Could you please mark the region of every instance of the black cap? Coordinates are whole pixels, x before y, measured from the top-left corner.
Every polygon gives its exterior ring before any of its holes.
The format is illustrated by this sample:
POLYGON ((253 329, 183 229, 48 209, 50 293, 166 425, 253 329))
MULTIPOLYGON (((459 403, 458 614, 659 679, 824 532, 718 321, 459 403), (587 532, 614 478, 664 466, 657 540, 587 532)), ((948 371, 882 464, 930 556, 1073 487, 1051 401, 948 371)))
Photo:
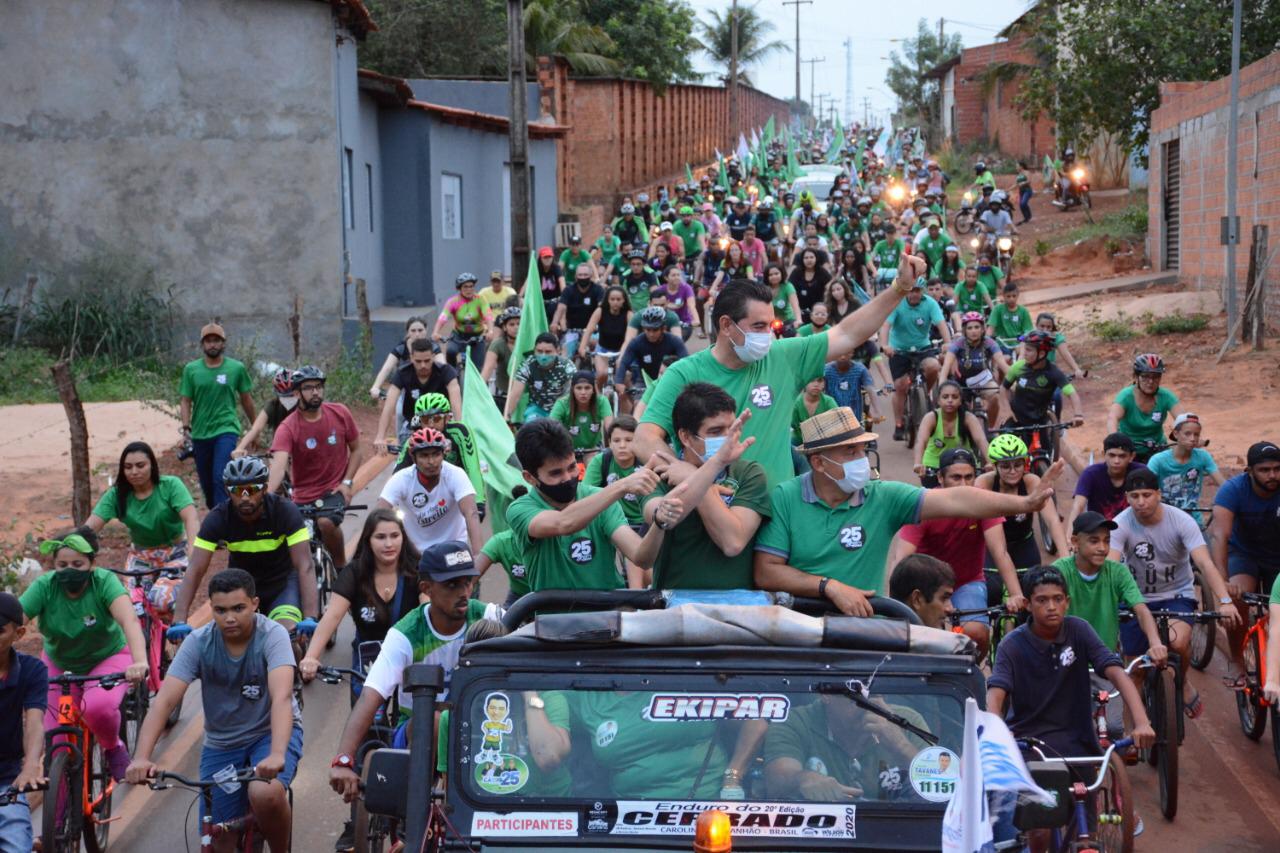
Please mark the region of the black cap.
POLYGON ((1265 461, 1280 462, 1280 448, 1275 443, 1263 441, 1253 444, 1249 449, 1247 453, 1247 465, 1251 467, 1265 461))
POLYGON ((434 544, 426 549, 421 556, 418 567, 419 579, 427 579, 436 582, 444 582, 462 577, 478 577, 480 573, 475 567, 473 558, 468 545, 461 541, 448 541, 434 544))
POLYGON ((967 449, 962 447, 955 447, 947 450, 941 454, 938 469, 942 471, 954 464, 967 464, 977 468, 977 460, 973 453, 967 449))
POLYGON ((11 623, 22 626, 24 618, 24 611, 18 598, 13 594, 6 592, 0 592, 0 628, 7 624, 11 623))
POLYGON ((1158 477, 1149 469, 1144 467, 1131 470, 1126 476, 1124 487, 1126 492, 1138 490, 1151 490, 1160 491, 1158 477))
POLYGON ((1114 530, 1118 528, 1117 524, 1100 513, 1092 511, 1086 511, 1077 516, 1073 522, 1072 529, 1072 534, 1089 533, 1101 529, 1114 530))

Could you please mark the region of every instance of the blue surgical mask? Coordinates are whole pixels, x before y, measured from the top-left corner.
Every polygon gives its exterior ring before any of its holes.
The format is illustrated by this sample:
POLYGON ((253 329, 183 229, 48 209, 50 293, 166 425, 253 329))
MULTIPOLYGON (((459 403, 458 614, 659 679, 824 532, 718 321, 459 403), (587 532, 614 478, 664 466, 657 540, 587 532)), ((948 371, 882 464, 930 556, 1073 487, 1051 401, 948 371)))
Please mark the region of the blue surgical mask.
POLYGON ((765 357, 769 352, 773 338, 772 332, 748 332, 737 326, 744 336, 744 343, 740 345, 731 341, 732 347, 736 356, 745 363, 753 363, 765 357))
POLYGON ((727 438, 724 434, 717 436, 711 436, 701 437, 704 444, 704 451, 702 455, 703 461, 707 461, 715 455, 724 444, 727 438))
POLYGON ((535 359, 538 365, 542 367, 548 367, 554 363, 556 358, 555 354, 536 354, 535 359))
POLYGON ((841 463, 837 463, 828 457, 824 456, 822 458, 829 462, 842 465, 843 475, 840 479, 834 481, 841 491, 851 494, 859 491, 864 488, 870 479, 871 471, 869 460, 864 456, 841 463))

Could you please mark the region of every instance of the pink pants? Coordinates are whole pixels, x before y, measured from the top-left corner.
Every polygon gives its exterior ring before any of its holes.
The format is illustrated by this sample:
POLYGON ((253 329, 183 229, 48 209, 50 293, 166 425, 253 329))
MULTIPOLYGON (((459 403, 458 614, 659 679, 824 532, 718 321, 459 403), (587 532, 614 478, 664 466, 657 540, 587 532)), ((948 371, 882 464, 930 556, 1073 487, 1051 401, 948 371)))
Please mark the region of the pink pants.
MULTIPOLYGON (((97 682, 87 685, 72 685, 71 694, 79 701, 83 718, 103 749, 108 750, 118 745, 121 720, 120 705, 128 689, 124 683, 110 690, 104 690, 97 682)), ((45 729, 50 730, 58 725, 58 704, 62 688, 51 679, 64 673, 43 652, 41 656, 48 668, 50 680, 48 696, 48 706, 45 716, 45 729)), ((85 674, 102 674, 125 671, 133 660, 127 646, 102 661, 85 674)))

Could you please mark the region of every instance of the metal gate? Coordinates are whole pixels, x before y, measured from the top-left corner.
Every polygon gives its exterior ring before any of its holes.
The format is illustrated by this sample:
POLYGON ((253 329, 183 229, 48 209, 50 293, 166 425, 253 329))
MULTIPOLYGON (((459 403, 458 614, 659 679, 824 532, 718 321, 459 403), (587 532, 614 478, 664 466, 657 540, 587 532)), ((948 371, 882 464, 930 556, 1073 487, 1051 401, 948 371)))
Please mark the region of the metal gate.
POLYGON ((1175 139, 1164 144, 1163 210, 1164 214, 1164 247, 1163 270, 1178 270, 1180 265, 1180 141, 1175 139))

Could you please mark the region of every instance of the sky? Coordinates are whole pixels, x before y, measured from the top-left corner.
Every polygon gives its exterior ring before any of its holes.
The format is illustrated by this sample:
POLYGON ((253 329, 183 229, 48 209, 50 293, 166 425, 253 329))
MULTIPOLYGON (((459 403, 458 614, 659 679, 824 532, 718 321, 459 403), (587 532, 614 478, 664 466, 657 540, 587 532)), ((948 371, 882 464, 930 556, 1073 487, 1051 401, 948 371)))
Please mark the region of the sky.
MULTIPOLYGON (((845 119, 846 73, 845 38, 852 38, 852 98, 857 119, 863 118, 865 97, 872 113, 885 114, 893 109, 896 100, 884 83, 891 51, 902 48, 890 40, 914 37, 920 17, 936 30, 938 18, 944 18, 944 33, 960 33, 965 47, 991 43, 997 32, 1027 9, 1030 0, 913 0, 900 6, 894 1, 869 3, 864 0, 814 0, 813 4, 800 6, 800 59, 825 59, 819 63, 801 65, 802 98, 810 100, 811 68, 815 70, 813 92, 834 97, 837 110, 845 119)), ((767 93, 784 98, 795 97, 795 56, 792 50, 777 53, 748 70, 754 85, 767 93)), ((773 36, 794 47, 796 33, 795 6, 782 6, 782 0, 757 0, 756 11, 775 25, 773 36)), ((706 9, 717 9, 727 14, 731 0, 687 0, 701 20, 706 18, 706 9)), ((714 69, 704 52, 695 59, 695 71, 706 72, 714 69)), ((752 5, 752 0, 739 0, 742 6, 752 5)))

